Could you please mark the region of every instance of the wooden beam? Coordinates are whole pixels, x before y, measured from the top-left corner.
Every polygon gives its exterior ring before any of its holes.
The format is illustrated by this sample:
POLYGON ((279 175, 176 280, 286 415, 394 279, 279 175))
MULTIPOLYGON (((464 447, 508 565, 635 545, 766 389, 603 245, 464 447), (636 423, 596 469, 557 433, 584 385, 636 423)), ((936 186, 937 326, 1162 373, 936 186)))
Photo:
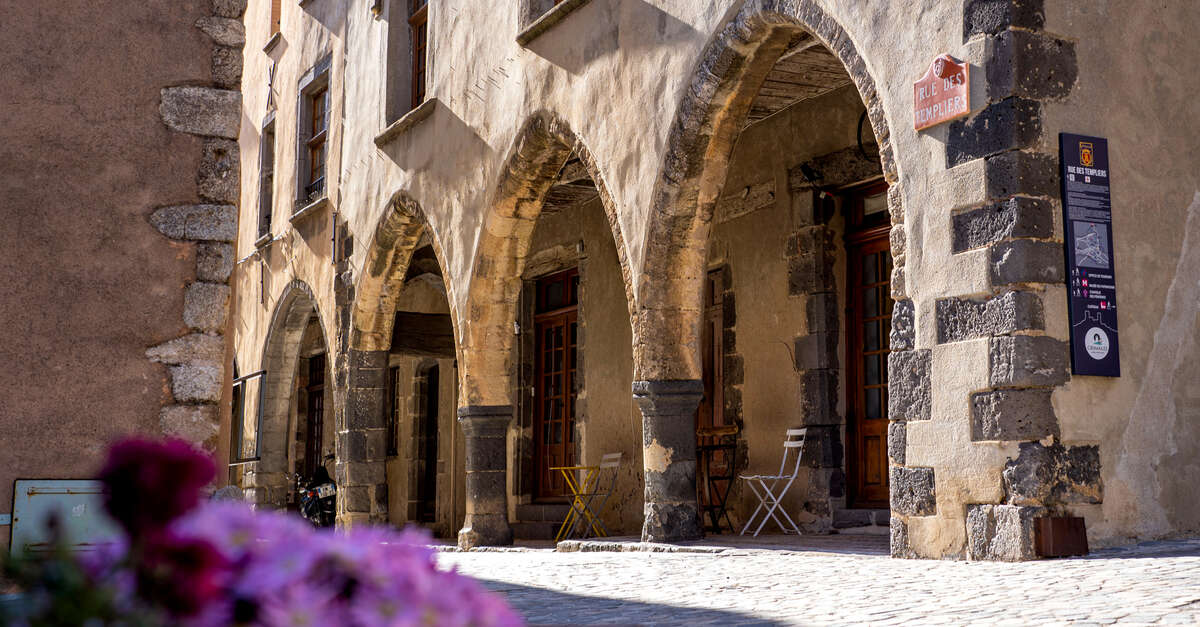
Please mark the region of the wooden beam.
POLYGON ((397 311, 395 316, 390 353, 454 359, 456 355, 452 321, 448 314, 431 314, 397 311))

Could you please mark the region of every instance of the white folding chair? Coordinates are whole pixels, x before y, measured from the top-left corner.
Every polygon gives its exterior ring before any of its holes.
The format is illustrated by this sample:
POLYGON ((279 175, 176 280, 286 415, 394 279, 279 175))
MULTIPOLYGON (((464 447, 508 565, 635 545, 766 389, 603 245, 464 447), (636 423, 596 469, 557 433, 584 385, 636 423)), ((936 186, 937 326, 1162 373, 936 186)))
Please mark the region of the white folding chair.
POLYGON ((801 534, 799 527, 781 506, 781 502, 797 476, 802 458, 806 429, 786 429, 783 457, 778 475, 742 475, 738 477, 746 482, 759 500, 759 504, 741 531, 741 535, 745 534, 760 512, 765 511, 760 522, 753 535, 757 537, 768 519, 774 519, 784 533, 792 533, 801 534), (796 457, 790 474, 784 474, 790 457, 793 452, 796 457), (783 515, 790 527, 785 525, 775 512, 783 515), (776 490, 782 481, 782 487, 776 490))

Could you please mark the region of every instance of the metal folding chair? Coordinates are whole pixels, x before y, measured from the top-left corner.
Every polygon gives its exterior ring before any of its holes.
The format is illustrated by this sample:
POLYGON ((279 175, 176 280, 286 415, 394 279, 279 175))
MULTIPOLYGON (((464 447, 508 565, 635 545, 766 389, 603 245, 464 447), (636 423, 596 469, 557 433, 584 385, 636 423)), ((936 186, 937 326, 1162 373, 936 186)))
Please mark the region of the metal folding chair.
POLYGON ((594 466, 573 466, 551 468, 561 472, 573 495, 571 507, 556 537, 556 541, 560 541, 577 528, 582 528, 581 535, 586 538, 591 533, 601 537, 606 537, 610 534, 599 516, 614 490, 617 477, 617 469, 620 465, 623 453, 610 453, 602 456, 600 465, 594 466), (593 508, 591 503, 600 498, 599 504, 593 508), (581 480, 577 473, 583 474, 581 480))
POLYGON ((741 535, 745 534, 760 512, 766 510, 753 535, 758 535, 768 519, 774 519, 784 533, 792 533, 801 534, 799 527, 781 506, 781 502, 798 474, 803 453, 806 429, 786 429, 783 458, 781 462, 779 473, 775 475, 739 475, 740 479, 744 480, 759 499, 759 504, 741 531, 741 535), (794 452, 795 456, 794 465, 790 474, 785 474, 789 456, 794 452), (775 512, 783 515, 790 527, 785 525, 775 512), (777 488, 782 481, 782 487, 777 488))

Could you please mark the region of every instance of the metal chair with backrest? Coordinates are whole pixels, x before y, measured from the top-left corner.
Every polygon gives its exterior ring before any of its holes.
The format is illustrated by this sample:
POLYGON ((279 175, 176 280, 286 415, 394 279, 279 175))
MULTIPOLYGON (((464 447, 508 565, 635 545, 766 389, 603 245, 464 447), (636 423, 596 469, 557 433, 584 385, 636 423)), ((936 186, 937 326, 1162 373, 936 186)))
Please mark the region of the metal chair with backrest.
POLYGON ((620 465, 623 454, 618 452, 603 455, 598 466, 576 466, 551 468, 560 471, 573 494, 571 508, 556 537, 556 541, 560 541, 577 528, 581 528, 581 535, 586 538, 591 532, 600 537, 606 537, 610 534, 600 517, 604 507, 614 491, 617 477, 617 470, 620 465), (598 498, 600 503, 593 508, 592 503, 598 498))
POLYGON ((774 519, 784 533, 792 533, 801 534, 799 527, 781 506, 781 502, 797 476, 801 464, 806 433, 806 429, 787 429, 784 442, 784 452, 779 471, 777 475, 739 475, 740 479, 744 480, 759 499, 759 504, 741 531, 741 535, 745 534, 760 512, 766 510, 753 535, 757 537, 768 519, 774 519), (794 454, 794 462, 790 474, 786 474, 789 460, 794 454), (784 524, 775 512, 783 515, 790 527, 784 524))

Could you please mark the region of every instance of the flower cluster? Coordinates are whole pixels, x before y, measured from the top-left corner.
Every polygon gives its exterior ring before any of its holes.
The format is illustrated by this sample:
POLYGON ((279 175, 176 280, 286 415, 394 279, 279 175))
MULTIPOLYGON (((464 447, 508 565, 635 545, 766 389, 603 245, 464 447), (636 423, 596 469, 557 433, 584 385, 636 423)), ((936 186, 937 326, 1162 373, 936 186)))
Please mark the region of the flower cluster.
MULTIPOLYGON (((483 590, 475 581, 451 571, 438 571, 426 533, 412 530, 400 533, 380 528, 362 528, 343 533, 318 530, 299 518, 281 513, 255 511, 241 502, 213 502, 197 505, 201 488, 214 476, 211 461, 181 442, 129 441, 115 446, 101 476, 106 486, 106 507, 127 533, 123 541, 87 555, 79 564, 83 591, 102 591, 94 597, 108 600, 90 615, 100 624, 146 624, 174 624, 195 626, 254 625, 281 626, 518 625, 522 622, 504 602, 483 590)), ((79 599, 79 589, 67 594, 79 599)))

